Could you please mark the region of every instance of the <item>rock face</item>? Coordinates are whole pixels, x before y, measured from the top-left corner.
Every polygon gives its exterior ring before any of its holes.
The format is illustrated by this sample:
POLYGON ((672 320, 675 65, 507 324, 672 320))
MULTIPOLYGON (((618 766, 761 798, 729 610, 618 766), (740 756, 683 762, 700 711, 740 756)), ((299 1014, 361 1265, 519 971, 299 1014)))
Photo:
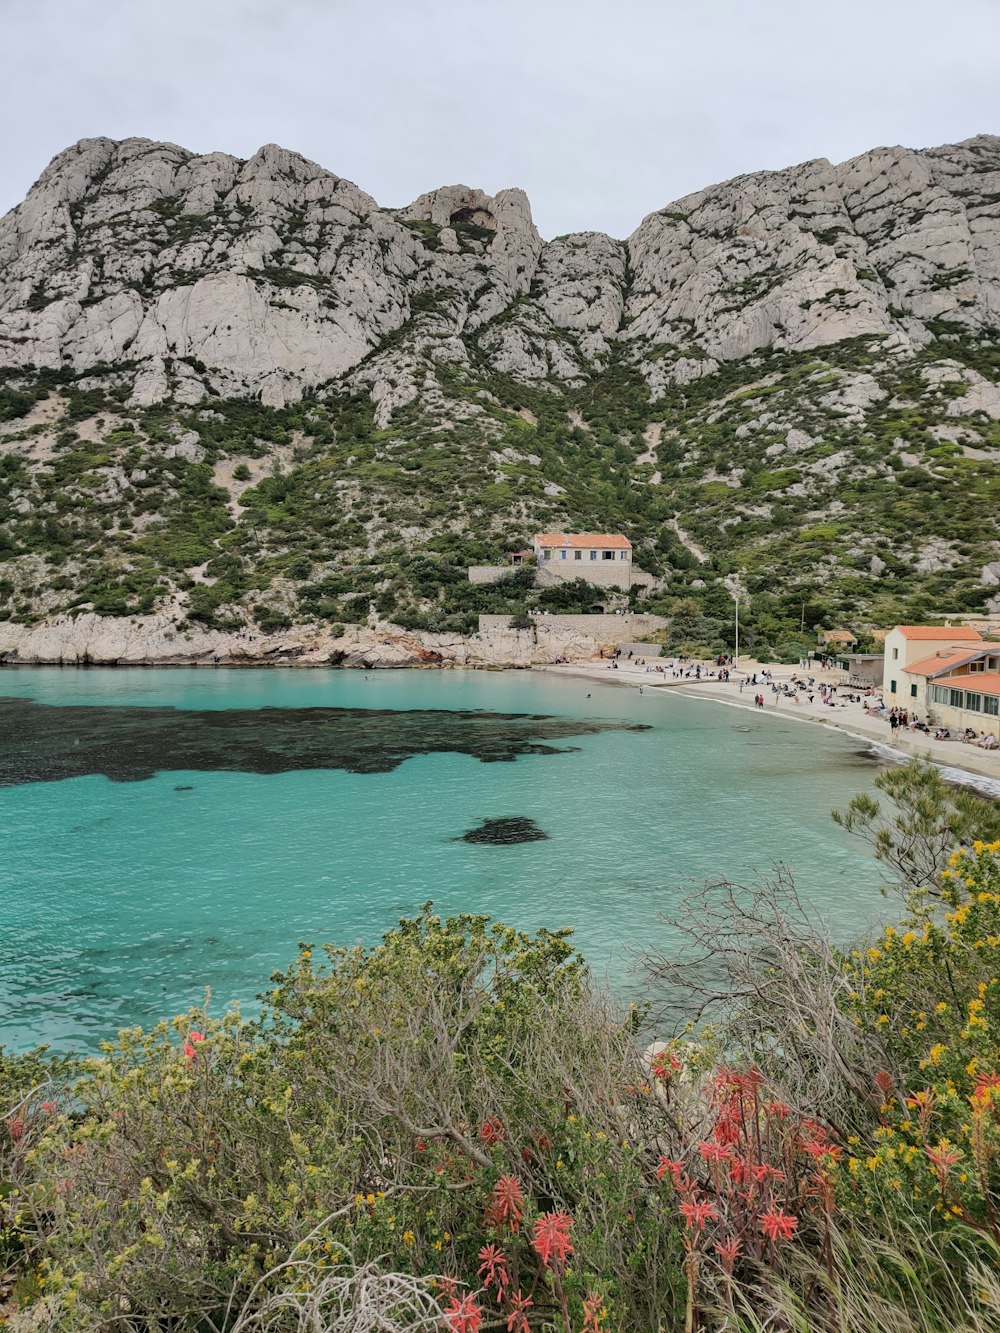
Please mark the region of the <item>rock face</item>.
POLYGON ((560 637, 505 630, 475 635, 476 616, 552 609, 592 612, 593 581, 554 600, 543 576, 471 587, 467 567, 504 566, 540 531, 622 530, 650 581, 637 591, 646 607, 681 614, 696 644, 727 641, 728 577, 764 605, 774 651, 793 649, 808 606, 828 624, 993 607, 1000 550, 1000 139, 985 136, 933 150, 878 149, 837 166, 821 160, 707 187, 648 216, 624 242, 591 231, 542 241, 521 190, 442 186, 401 209, 385 209, 355 185, 289 151, 268 144, 248 160, 140 140, 87 139, 56 157, 21 205, 0 221, 0 659, 23 661, 341 662, 349 665, 518 664, 591 656, 602 646, 583 630, 560 637))
POLYGON ((389 623, 374 627, 350 626, 338 634, 322 627, 304 627, 273 635, 253 630, 231 632, 195 627, 179 629, 174 617, 166 612, 144 617, 59 616, 33 626, 0 622, 0 664, 88 666, 109 665, 335 666, 369 668, 470 667, 525 667, 563 660, 587 660, 616 646, 618 638, 614 619, 609 617, 606 637, 583 633, 571 626, 562 632, 552 623, 538 642, 530 631, 495 629, 471 636, 409 632, 389 623))
MULTIPOLYGON (((901 349, 925 344, 942 321, 975 332, 1000 322, 1000 138, 983 136, 931 150, 879 149, 837 166, 821 160, 776 172, 757 173, 701 191, 648 216, 625 243, 592 232, 541 242, 523 192, 510 188, 492 196, 463 185, 434 190, 398 212, 382 209, 357 186, 287 150, 269 144, 247 161, 141 140, 86 139, 55 158, 23 203, 0 222, 0 366, 50 368, 127 364, 135 404, 147 405, 169 396, 191 403, 210 392, 257 397, 275 406, 347 377, 404 327, 447 362, 468 355, 456 337, 481 332, 476 347, 496 371, 524 380, 577 382, 602 365, 617 341, 656 393, 765 347, 802 351, 865 335, 881 335, 901 349)), ((355 382, 393 412, 419 389, 407 340, 398 339, 379 373, 360 371, 355 382)))

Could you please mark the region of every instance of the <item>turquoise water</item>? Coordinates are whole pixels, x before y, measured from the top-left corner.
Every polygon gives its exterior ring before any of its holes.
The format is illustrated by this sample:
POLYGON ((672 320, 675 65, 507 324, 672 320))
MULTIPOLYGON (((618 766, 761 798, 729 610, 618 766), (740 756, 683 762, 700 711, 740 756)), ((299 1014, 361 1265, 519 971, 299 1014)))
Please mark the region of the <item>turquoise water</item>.
MULTIPOLYGON (((0 1043, 17 1048, 44 1040, 61 1049, 87 1047, 127 1025, 154 1022, 201 1001, 210 986, 215 1010, 233 999, 251 1003, 273 969, 289 962, 298 941, 368 942, 431 898, 442 911, 486 911, 524 929, 570 925, 593 966, 626 993, 639 984, 629 970, 634 948, 671 945, 672 931, 660 918, 678 910, 692 881, 708 876, 745 877, 781 861, 792 867, 803 894, 844 939, 879 913, 879 874, 863 847, 834 826, 828 812, 871 784, 877 770, 856 741, 820 728, 660 692, 613 688, 532 673, 279 671, 158 669, 72 670, 23 668, 0 670, 0 694, 61 706, 171 706, 186 710, 287 708, 472 709, 649 723, 648 731, 610 730, 554 742, 570 752, 522 755, 511 763, 486 763, 460 753, 421 754, 382 774, 317 769, 277 773, 171 770, 142 781, 121 782, 94 775, 0 787, 0 903, 0 1043), (501 848, 454 840, 486 818, 529 816, 550 838, 501 848)), ((18 737, 0 738, 15 751, 18 737)))

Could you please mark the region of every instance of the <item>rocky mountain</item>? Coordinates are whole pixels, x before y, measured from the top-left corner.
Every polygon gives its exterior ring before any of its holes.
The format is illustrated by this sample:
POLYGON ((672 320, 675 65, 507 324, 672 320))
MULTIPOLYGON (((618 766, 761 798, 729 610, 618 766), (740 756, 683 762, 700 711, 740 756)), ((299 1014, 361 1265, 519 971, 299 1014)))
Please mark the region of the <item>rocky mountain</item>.
POLYGON ((822 160, 715 185, 650 214, 625 242, 592 232, 542 241, 522 191, 444 187, 400 209, 384 209, 356 186, 291 152, 268 145, 248 161, 140 140, 85 140, 58 156, 0 230, 0 614, 21 623, 64 613, 153 613, 211 626, 359 623, 373 614, 426 630, 468 630, 477 610, 519 609, 542 596, 515 580, 492 590, 468 586, 465 564, 498 562, 539 526, 623 528, 658 581, 645 603, 676 617, 680 642, 721 642, 732 586, 749 594, 751 632, 776 649, 813 623, 987 609, 1000 583, 1000 139, 986 136, 931 150, 879 149, 837 166, 822 160))

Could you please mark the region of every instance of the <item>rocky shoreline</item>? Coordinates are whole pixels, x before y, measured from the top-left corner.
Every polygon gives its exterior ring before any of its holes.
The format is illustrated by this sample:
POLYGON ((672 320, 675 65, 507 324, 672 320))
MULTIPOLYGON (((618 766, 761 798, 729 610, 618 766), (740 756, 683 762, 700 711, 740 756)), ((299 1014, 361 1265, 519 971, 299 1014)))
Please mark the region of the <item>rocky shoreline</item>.
POLYGON ((609 618, 606 638, 546 623, 545 632, 496 628, 472 635, 438 634, 408 630, 387 622, 366 626, 349 626, 338 636, 323 626, 305 625, 270 634, 252 630, 224 631, 177 623, 175 617, 162 613, 145 617, 104 617, 89 613, 59 617, 32 625, 0 622, 0 665, 115 666, 185 666, 327 668, 525 668, 561 660, 586 661, 613 647, 622 628, 609 618))

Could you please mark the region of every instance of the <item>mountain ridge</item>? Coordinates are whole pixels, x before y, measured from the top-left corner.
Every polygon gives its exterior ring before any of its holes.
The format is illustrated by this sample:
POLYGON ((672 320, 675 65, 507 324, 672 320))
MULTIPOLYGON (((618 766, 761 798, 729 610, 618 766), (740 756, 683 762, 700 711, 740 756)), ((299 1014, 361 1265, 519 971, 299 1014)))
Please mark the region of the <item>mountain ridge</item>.
POLYGON ((762 642, 787 646, 809 605, 811 620, 986 609, 995 595, 1000 427, 1000 138, 986 135, 928 150, 878 149, 833 166, 823 158, 706 187, 649 214, 625 241, 591 231, 542 240, 523 191, 440 186, 399 209, 386 209, 354 184, 274 144, 245 160, 142 140, 86 139, 53 159, 23 203, 0 221, 0 447, 5 450, 6 595, 13 620, 76 610, 118 615, 169 607, 200 622, 363 620, 373 604, 411 629, 471 630, 475 612, 521 609, 525 589, 469 594, 464 565, 500 562, 537 527, 622 529, 655 579, 650 609, 686 607, 688 642, 720 643, 727 586, 740 587, 766 609, 762 642))

